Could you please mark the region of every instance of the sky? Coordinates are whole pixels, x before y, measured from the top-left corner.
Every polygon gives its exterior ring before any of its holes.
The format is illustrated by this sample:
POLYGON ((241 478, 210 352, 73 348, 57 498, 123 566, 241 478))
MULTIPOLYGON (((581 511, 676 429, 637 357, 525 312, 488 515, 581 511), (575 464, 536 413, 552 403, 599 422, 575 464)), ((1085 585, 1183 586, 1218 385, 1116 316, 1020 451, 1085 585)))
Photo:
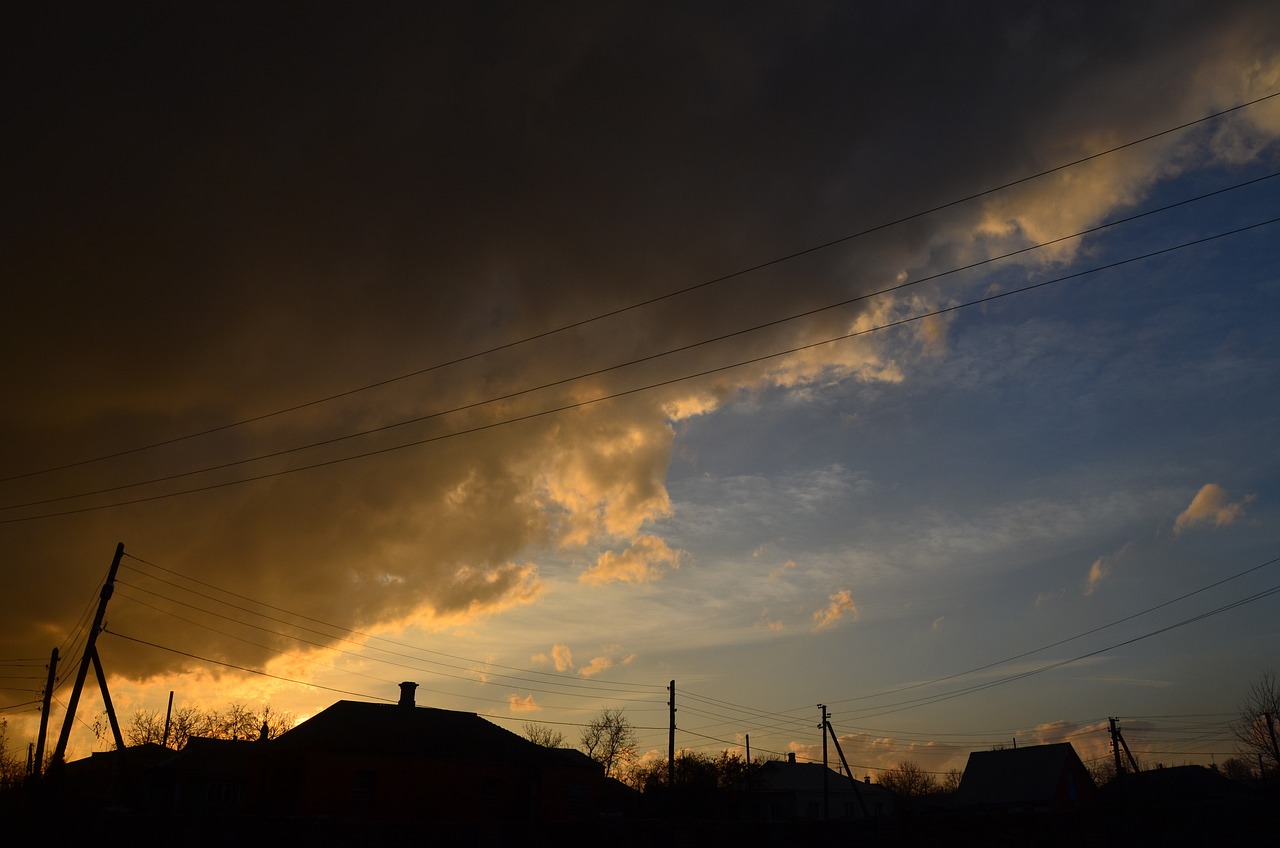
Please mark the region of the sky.
MULTIPOLYGON (((503 4, 27 10, 6 67, 3 378, 0 382, 0 672, 11 747, 34 740, 45 662, 56 645, 63 656, 50 723, 60 728, 91 612, 118 542, 126 551, 97 645, 118 712, 240 703, 312 715, 340 698, 394 702, 400 680, 418 681, 417 704, 476 712, 511 730, 542 722, 572 740, 601 708, 625 708, 647 757, 667 749, 668 682, 675 680, 679 748, 820 759, 822 703, 857 775, 911 760, 938 774, 997 744, 1071 741, 1087 761, 1106 755, 1112 715, 1144 763, 1209 763, 1233 755, 1228 725, 1252 681, 1280 665, 1280 466, 1275 445, 1280 365, 1280 10, 1271 2, 1075 3, 503 4)), ((83 699, 68 756, 108 747, 88 730, 101 699, 83 699)))

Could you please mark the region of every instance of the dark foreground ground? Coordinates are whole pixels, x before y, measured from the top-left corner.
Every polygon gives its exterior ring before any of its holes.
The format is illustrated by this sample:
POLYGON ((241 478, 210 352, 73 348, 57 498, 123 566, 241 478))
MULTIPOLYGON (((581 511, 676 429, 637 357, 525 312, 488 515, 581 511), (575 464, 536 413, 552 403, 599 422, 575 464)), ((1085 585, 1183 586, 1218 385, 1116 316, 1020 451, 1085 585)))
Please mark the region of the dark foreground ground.
POLYGON ((1111 807, 1065 813, 1013 815, 986 815, 937 810, 870 823, 842 822, 754 823, 692 820, 608 819, 576 824, 479 824, 383 823, 315 818, 137 816, 106 811, 78 814, 73 811, 46 818, 11 811, 0 816, 0 830, 11 845, 23 836, 52 838, 55 844, 89 843, 140 846, 357 846, 380 845, 406 846, 607 846, 611 848, 678 848, 725 845, 737 848, 780 848, 787 846, 900 846, 904 848, 971 846, 1035 846, 1039 848, 1081 848, 1085 846, 1159 846, 1280 845, 1280 799, 1262 797, 1230 803, 1111 807))

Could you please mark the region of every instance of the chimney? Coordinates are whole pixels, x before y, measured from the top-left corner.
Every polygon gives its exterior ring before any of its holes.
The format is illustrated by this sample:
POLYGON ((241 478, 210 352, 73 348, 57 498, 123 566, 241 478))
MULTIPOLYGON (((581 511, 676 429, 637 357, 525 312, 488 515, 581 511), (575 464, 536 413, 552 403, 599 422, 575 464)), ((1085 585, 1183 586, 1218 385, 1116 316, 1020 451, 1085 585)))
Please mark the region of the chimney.
POLYGON ((787 757, 787 762, 790 764, 796 764, 796 756, 795 752, 788 752, 787 757))
POLYGON ((415 682, 406 681, 399 684, 401 692, 400 699, 398 703, 400 707, 407 707, 411 708, 415 707, 415 700, 414 693, 419 684, 415 682))

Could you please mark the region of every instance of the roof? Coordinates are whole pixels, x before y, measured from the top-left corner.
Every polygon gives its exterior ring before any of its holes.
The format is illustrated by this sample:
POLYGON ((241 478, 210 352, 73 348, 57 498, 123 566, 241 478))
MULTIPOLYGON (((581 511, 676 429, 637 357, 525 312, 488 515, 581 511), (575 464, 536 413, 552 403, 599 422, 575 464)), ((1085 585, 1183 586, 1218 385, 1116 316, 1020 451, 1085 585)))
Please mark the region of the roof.
POLYGON ((991 804, 1014 805, 1051 803, 1057 798, 1064 773, 1069 773, 1074 781, 1087 780, 1092 791, 1092 781, 1070 742, 987 751, 975 751, 970 754, 955 800, 956 806, 986 805, 991 804))
MULTIPOLYGON (((145 743, 139 746, 126 746, 124 764, 130 771, 138 772, 148 769, 174 755, 174 751, 154 743, 145 743)), ((108 751, 94 752, 88 757, 67 762, 64 767, 70 772, 87 774, 101 772, 108 772, 116 768, 121 761, 120 751, 113 749, 108 751)))
POLYGON ((481 718, 473 713, 422 707, 345 701, 336 703, 268 743, 274 751, 309 750, 448 759, 495 760, 575 767, 581 763, 553 749, 548 749, 481 718))
MULTIPOLYGON (((756 791, 823 792, 823 773, 827 776, 828 791, 836 793, 853 793, 848 777, 818 763, 806 763, 778 761, 770 761, 763 764, 751 776, 751 787, 756 791)), ((858 782, 857 791, 867 797, 883 794, 892 795, 889 790, 882 786, 858 782)))
POLYGON ((262 741, 229 740, 207 737, 190 737, 182 749, 157 767, 161 769, 182 772, 198 772, 206 774, 242 772, 246 766, 262 756, 264 750, 262 741))
POLYGON ((1101 791, 1107 796, 1119 796, 1128 801, 1149 801, 1182 802, 1209 799, 1238 797, 1248 793, 1247 789, 1214 770, 1197 765, 1162 767, 1136 773, 1126 773, 1118 780, 1111 781, 1101 791))

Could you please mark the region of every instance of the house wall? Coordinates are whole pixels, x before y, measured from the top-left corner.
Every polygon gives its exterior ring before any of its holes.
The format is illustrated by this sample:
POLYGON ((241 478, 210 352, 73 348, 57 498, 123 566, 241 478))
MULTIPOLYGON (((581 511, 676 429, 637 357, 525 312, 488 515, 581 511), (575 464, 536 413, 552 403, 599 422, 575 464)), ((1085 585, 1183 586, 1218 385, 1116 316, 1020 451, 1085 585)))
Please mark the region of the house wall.
POLYGON ((289 787, 280 797, 286 814, 309 816, 333 816, 358 819, 442 821, 553 821, 590 819, 594 814, 600 788, 595 776, 581 769, 530 768, 499 762, 445 760, 319 752, 310 752, 272 766, 270 784, 289 787))

